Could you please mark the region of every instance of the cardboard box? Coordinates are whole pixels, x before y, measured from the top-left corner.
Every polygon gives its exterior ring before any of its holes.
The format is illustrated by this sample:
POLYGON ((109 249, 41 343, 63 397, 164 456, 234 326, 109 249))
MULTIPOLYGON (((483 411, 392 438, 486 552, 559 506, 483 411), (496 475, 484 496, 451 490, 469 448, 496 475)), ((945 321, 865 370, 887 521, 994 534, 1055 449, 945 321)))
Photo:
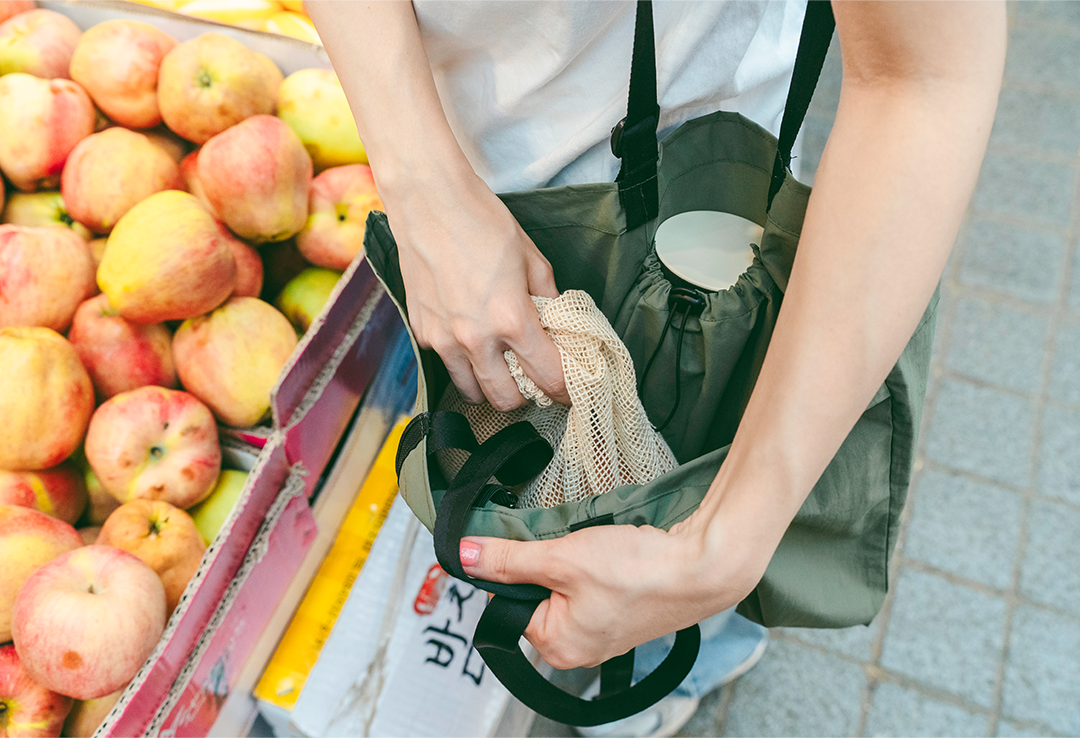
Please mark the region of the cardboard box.
MULTIPOLYGON (((202 675, 196 653, 214 660, 219 652, 240 653, 262 634, 258 620, 273 609, 306 551, 314 544, 316 533, 309 502, 338 443, 351 421, 388 348, 404 334, 400 317, 366 262, 360 258, 345 272, 323 312, 302 339, 274 390, 270 425, 247 429, 223 429, 223 443, 248 459, 250 474, 237 504, 206 553, 198 571, 189 584, 158 645, 98 730, 98 736, 130 736, 159 731, 166 718, 181 726, 180 716, 206 710, 198 691, 185 693, 181 686, 202 675), (262 571, 276 565, 283 574, 268 583, 259 598, 242 587, 263 562, 262 571), (250 613, 222 645, 216 629, 223 625, 227 602, 235 613, 250 613)), ((285 74, 308 67, 331 67, 322 47, 275 35, 227 26, 128 2, 43 0, 38 4, 68 16, 83 30, 108 19, 129 18, 153 24, 183 42, 209 30, 228 35, 272 59, 285 74)))

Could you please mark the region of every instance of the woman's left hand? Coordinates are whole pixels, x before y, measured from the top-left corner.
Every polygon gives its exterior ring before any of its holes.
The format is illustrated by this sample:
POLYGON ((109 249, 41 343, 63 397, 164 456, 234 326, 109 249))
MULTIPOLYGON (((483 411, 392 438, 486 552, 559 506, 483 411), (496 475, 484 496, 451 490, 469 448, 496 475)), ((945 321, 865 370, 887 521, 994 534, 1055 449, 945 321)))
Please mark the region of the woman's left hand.
POLYGON ((708 562, 725 561, 710 554, 689 520, 667 532, 650 526, 601 526, 585 528, 554 540, 524 542, 493 538, 463 538, 460 550, 463 567, 470 576, 499 583, 534 583, 551 589, 551 597, 539 604, 524 635, 548 664, 559 669, 597 665, 645 642, 692 625, 739 602, 755 586, 757 579, 749 582, 735 568, 708 562))

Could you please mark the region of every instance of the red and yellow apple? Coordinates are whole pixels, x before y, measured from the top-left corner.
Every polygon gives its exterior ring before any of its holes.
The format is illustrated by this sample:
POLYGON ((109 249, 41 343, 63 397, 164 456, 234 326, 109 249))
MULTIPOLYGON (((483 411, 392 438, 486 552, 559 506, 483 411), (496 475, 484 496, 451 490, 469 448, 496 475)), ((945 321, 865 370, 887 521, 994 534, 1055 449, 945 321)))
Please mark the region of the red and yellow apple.
POLYGON ((340 271, 318 267, 309 267, 291 280, 283 289, 274 303, 290 321, 299 335, 303 335, 310 327, 329 299, 342 274, 340 271))
POLYGON ((93 235, 87 228, 70 216, 64 204, 62 195, 59 191, 51 190, 31 193, 15 192, 10 195, 3 211, 2 222, 8 224, 38 227, 59 226, 69 228, 84 239, 91 239, 93 235))
POLYGON ((206 547, 201 535, 189 514, 163 500, 136 499, 123 504, 109 516, 102 527, 97 543, 117 547, 135 555, 152 568, 161 578, 166 593, 167 611, 172 613, 188 583, 197 571, 206 547))
POLYGON ((38 510, 72 525, 81 517, 88 503, 88 495, 82 471, 72 461, 68 460, 50 469, 16 472, 0 470, 0 504, 13 504, 38 510))
POLYGON ((283 78, 279 69, 265 56, 249 49, 237 40, 218 33, 206 33, 178 45, 166 54, 161 63, 158 78, 158 103, 162 118, 169 128, 186 139, 201 144, 250 116, 274 113, 278 89, 283 78))
POLYGON ((241 495, 248 477, 246 472, 230 469, 222 469, 214 488, 208 497, 187 511, 207 545, 214 540, 241 495))
POLYGON ((221 453, 217 428, 212 414, 205 404, 188 392, 152 386, 147 386, 114 396, 98 407, 90 421, 84 445, 86 458, 102 486, 123 503, 136 499, 164 500, 180 508, 190 507, 210 494, 220 471, 221 453))
POLYGON ((236 427, 253 426, 269 416, 272 390, 297 344, 296 334, 288 319, 270 304, 253 297, 233 297, 219 308, 207 314, 186 320, 175 333, 173 345, 174 356, 182 385, 206 403, 222 423, 236 427))
POLYGON ((73 704, 71 698, 47 689, 36 683, 25 670, 14 646, 8 644, 0 646, 0 738, 55 738, 61 735, 62 728, 73 704))
POLYGON ((74 50, 82 32, 75 23, 61 13, 45 9, 33 9, 14 16, 0 23, 0 76, 16 72, 29 74, 46 79, 60 78, 70 79, 69 66, 74 50))
POLYGON ((157 97, 158 75, 162 59, 176 44, 176 40, 163 31, 149 24, 127 19, 106 20, 90 28, 79 38, 70 62, 70 76, 84 87, 96 104, 105 114, 119 125, 132 128, 149 128, 161 123, 157 97))
POLYGON ((310 191, 309 214, 305 225, 296 238, 297 245, 304 257, 314 265, 343 271, 362 252, 367 216, 373 210, 383 210, 383 204, 377 192, 370 168, 365 165, 357 164, 327 169, 314 178, 310 191))
POLYGON ((82 539, 71 525, 37 510, 21 506, 0 504, 0 560, 4 565, 0 569, 0 643, 11 640, 11 615, 17 595, 24 583, 38 568, 59 556, 82 546, 82 539))
POLYGON ((277 95, 277 114, 297 133, 311 157, 316 170, 351 164, 367 164, 367 155, 358 133, 355 121, 344 92, 336 75, 332 70, 312 68, 296 71, 282 81, 277 95))
POLYGON ((233 291, 236 283, 236 264, 213 216, 204 209, 193 195, 177 190, 167 190, 152 195, 135 205, 119 220, 109 237, 97 274, 98 285, 122 316, 135 322, 150 323, 184 319, 211 310, 224 302, 233 291))
POLYGON ((93 103, 81 86, 71 80, 59 79, 48 80, 23 73, 11 73, 0 77, 0 168, 11 183, 21 190, 29 192, 57 187, 66 158, 78 142, 94 132, 95 115, 93 103))
POLYGON ((182 180, 178 165, 169 154, 143 134, 120 127, 114 127, 91 135, 79 142, 71 152, 62 172, 61 189, 66 207, 71 216, 96 233, 108 233, 122 216, 136 204, 157 192, 182 189, 182 180))
POLYGON ((246 119, 206 142, 197 159, 198 180, 213 211, 231 230, 243 239, 257 243, 287 239, 301 230, 307 219, 308 197, 313 171, 311 160, 296 134, 280 119, 271 115, 258 115, 246 119))
POLYGON ((94 406, 93 386, 72 345, 62 336, 51 329, 39 327, 0 327, 0 468, 17 471, 46 469, 58 465, 72 454, 81 442, 94 406))
POLYGON ((161 580, 153 570, 134 555, 112 546, 91 545, 63 554, 38 569, 25 582, 14 603, 12 632, 16 649, 30 677, 48 689, 82 700, 103 697, 128 684, 154 649, 164 630, 166 619, 166 598, 161 580))
POLYGON ((94 280, 93 265, 85 240, 69 229, 60 227, 33 227, 5 224, 0 226, 0 326, 40 326, 62 331, 67 329, 80 302, 92 293, 94 280))
POLYGON ((175 388, 178 384, 172 353, 172 334, 164 323, 151 324, 137 323, 125 319, 110 305, 107 295, 101 294, 83 302, 76 311, 68 336, 89 374, 100 399, 104 400, 121 393, 147 385, 175 388))

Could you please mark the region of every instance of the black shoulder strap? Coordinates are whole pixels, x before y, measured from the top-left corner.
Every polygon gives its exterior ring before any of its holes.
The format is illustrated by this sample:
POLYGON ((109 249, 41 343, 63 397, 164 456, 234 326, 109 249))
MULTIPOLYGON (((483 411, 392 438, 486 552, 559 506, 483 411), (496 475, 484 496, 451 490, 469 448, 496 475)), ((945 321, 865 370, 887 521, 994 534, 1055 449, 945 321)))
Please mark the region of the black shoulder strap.
MULTIPOLYGON (((623 161, 617 179, 622 204, 626 212, 628 228, 633 229, 654 218, 658 212, 658 194, 656 176, 657 141, 656 136, 659 114, 656 93, 655 41, 650 0, 639 0, 638 4, 627 115, 612 131, 612 152, 623 161)), ((834 20, 829 0, 809 0, 781 126, 777 156, 769 196, 769 204, 782 183, 791 159, 791 151, 814 92, 834 30, 834 20)))

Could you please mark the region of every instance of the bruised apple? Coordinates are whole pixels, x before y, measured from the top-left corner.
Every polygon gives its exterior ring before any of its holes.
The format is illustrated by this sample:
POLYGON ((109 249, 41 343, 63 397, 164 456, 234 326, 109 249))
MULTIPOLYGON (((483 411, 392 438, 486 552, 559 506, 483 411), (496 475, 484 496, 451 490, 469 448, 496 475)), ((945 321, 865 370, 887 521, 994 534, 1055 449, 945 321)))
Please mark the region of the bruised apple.
POLYGON ((229 247, 219 230, 217 222, 191 194, 177 190, 167 190, 152 195, 137 204, 122 216, 109 236, 97 273, 98 285, 121 316, 136 322, 151 323, 183 319, 209 311, 224 302, 233 291, 236 283, 236 265, 229 247))
POLYGON ((76 311, 69 333, 69 339, 89 374, 100 399, 107 399, 120 393, 151 384, 174 389, 178 385, 172 353, 172 335, 166 325, 137 323, 125 319, 110 305, 107 295, 101 294, 83 302, 76 311))
POLYGON ((343 271, 362 250, 367 217, 372 210, 383 210, 383 204, 377 192, 370 168, 361 164, 329 168, 314 178, 310 191, 309 214, 305 225, 296 238, 297 246, 306 259, 314 265, 343 271))
POLYGON ((121 502, 137 499, 164 500, 180 508, 187 508, 205 498, 212 490, 220 471, 221 451, 214 417, 206 405, 189 392, 152 386, 147 386, 117 395, 101 404, 91 418, 84 445, 86 458, 102 486, 121 502))
POLYGON ((215 214, 235 233, 242 238, 257 243, 287 239, 303 229, 308 213, 308 197, 313 171, 311 160, 298 137, 281 119, 271 115, 258 115, 247 119, 212 138, 200 150, 197 160, 197 175, 203 191, 215 214))
POLYGON ((4 564, 0 569, 0 644, 11 639, 11 613, 17 595, 26 579, 41 566, 62 554, 82 546, 82 539, 72 526, 58 519, 36 510, 21 506, 0 504, 0 559, 4 564))
POLYGON ((0 504, 13 504, 38 510, 72 525, 81 517, 88 503, 88 495, 82 472, 72 461, 68 460, 50 469, 16 472, 0 470, 0 504))
POLYGON ((219 308, 207 314, 186 320, 174 334, 173 349, 179 377, 184 387, 204 401, 224 424, 236 427, 256 425, 270 414, 271 391, 297 344, 296 334, 288 319, 268 303, 253 297, 233 297, 219 308))
POLYGON ((94 132, 95 118, 94 106, 83 88, 72 80, 39 78, 25 73, 11 73, 0 77, 0 169, 15 187, 27 192, 58 187, 65 160, 77 143, 94 132))
POLYGON ((65 205, 72 217, 96 233, 108 233, 122 216, 136 204, 157 192, 181 189, 183 183, 177 163, 167 152, 143 134, 120 127, 114 127, 91 135, 79 142, 71 152, 62 172, 61 187, 65 205))
POLYGON ((111 119, 121 126, 133 128, 148 128, 158 125, 161 121, 157 97, 158 75, 162 59, 178 43, 170 35, 147 23, 125 19, 115 19, 96 24, 83 33, 74 49, 70 64, 70 76, 84 87, 99 108, 111 119))
POLYGON ((269 58, 250 49, 231 37, 211 32, 177 45, 166 54, 160 65, 158 79, 158 103, 163 121, 172 130, 188 140, 201 144, 250 116, 274 113, 278 89, 284 76, 269 58))
POLYGON ((14 605, 12 634, 16 649, 29 675, 42 686, 77 699, 92 699, 108 695, 131 681, 154 648, 163 633, 166 620, 166 600, 163 586, 157 574, 136 556, 112 546, 92 545, 75 549, 48 562, 26 579, 14 605))
POLYGON ((69 229, 60 227, 34 227, 6 224, 0 226, 0 326, 40 326, 62 331, 67 329, 80 302, 93 292, 94 276, 93 264, 85 240, 69 229))
POLYGON ((0 468, 17 471, 46 469, 57 465, 71 455, 81 442, 94 406, 93 386, 72 345, 62 336, 51 329, 39 327, 0 327, 0 468))
POLYGON ((72 708, 73 700, 39 685, 27 674, 13 644, 0 646, 0 737, 41 738, 54 738, 60 736, 66 718, 72 708))
POLYGON ((69 66, 72 55, 82 32, 75 23, 61 13, 45 9, 34 9, 19 14, 0 23, 0 75, 16 72, 26 73, 46 79, 69 78, 69 66))
POLYGON ((151 567, 160 577, 165 589, 168 613, 173 611, 188 583, 197 570, 206 548, 201 535, 189 514, 163 500, 136 499, 125 503, 112 513, 101 528, 97 543, 116 547, 132 553, 151 567))

